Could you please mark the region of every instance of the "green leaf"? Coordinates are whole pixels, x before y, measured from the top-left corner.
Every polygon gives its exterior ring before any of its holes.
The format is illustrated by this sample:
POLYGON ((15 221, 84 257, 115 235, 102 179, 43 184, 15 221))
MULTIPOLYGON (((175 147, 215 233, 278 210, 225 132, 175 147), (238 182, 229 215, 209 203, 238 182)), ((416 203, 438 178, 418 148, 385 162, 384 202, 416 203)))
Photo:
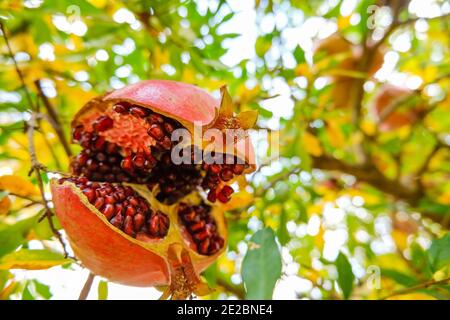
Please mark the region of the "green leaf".
POLYGON ((246 290, 246 299, 272 299, 273 291, 276 281, 280 278, 282 265, 281 262, 281 256, 275 238, 275 234, 271 228, 265 228, 257 232, 252 236, 248 245, 248 250, 244 258, 242 265, 242 277, 246 290))
POLYGON ((287 229, 287 210, 283 209, 280 215, 279 226, 277 232, 277 236, 279 241, 281 245, 284 245, 289 242, 290 238, 289 233, 287 229))
POLYGON ((416 285, 418 282, 415 278, 403 273, 396 270, 390 269, 382 269, 381 271, 381 275, 385 277, 389 278, 404 286, 409 287, 416 285))
POLYGON ((4 224, 0 223, 0 257, 16 249, 22 244, 31 228, 36 225, 39 218, 38 214, 23 220, 21 220, 12 225, 8 224, 4 224))
POLYGON ((297 45, 293 53, 294 56, 297 63, 298 64, 304 63, 306 61, 305 57, 305 53, 303 49, 298 45, 297 45))
POLYGON ((107 300, 108 294, 108 282, 101 280, 103 281, 99 281, 98 288, 98 300, 107 300))
POLYGON ((354 274, 353 276, 351 265, 346 257, 343 253, 339 253, 338 257, 336 261, 336 265, 338 272, 338 283, 343 293, 345 299, 349 298, 353 288, 354 274))
POLYGON ((206 280, 209 286, 211 287, 215 287, 217 282, 218 268, 217 262, 215 262, 206 269, 202 274, 202 275, 206 280))
POLYGON ((37 281, 38 280, 33 280, 34 287, 37 294, 38 294, 43 298, 48 300, 49 299, 52 297, 52 294, 50 290, 50 287, 37 281))
POLYGON ((433 240, 433 241, 430 247, 427 251, 429 264, 432 271, 436 271, 450 264, 450 233, 448 233, 440 239, 433 240))
POLYGON ((70 260, 63 257, 63 255, 47 250, 37 250, 21 249, 21 250, 8 254, 4 256, 0 259, 0 270, 17 269, 22 269, 35 270, 46 269, 50 268, 54 266, 61 265, 70 262, 70 260))
POLYGON ((28 282, 23 291, 22 296, 22 300, 35 300, 35 298, 30 289, 31 289, 30 286, 32 286, 32 282, 28 282))

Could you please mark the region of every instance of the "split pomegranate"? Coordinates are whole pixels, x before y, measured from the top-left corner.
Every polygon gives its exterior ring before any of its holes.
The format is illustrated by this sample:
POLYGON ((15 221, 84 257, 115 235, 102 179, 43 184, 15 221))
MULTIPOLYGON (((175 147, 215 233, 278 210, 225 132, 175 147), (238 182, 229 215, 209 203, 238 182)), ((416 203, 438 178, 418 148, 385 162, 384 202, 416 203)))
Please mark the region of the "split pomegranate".
POLYGON ((164 297, 187 298, 191 293, 204 294, 208 292, 198 275, 224 251, 227 237, 221 204, 229 201, 234 191, 230 185, 237 177, 255 170, 253 149, 247 134, 241 130, 229 140, 229 129, 248 129, 257 121, 254 111, 233 115, 230 96, 223 87, 221 102, 194 86, 172 81, 148 80, 112 92, 89 101, 75 117, 72 123, 73 140, 83 148, 71 162, 71 176, 51 182, 56 214, 66 232, 75 253, 82 263, 94 273, 120 283, 138 286, 168 286, 164 297), (195 134, 199 128, 201 132, 213 128, 217 134, 212 139, 196 138, 195 134), (178 132, 184 133, 180 139, 176 139, 178 132))

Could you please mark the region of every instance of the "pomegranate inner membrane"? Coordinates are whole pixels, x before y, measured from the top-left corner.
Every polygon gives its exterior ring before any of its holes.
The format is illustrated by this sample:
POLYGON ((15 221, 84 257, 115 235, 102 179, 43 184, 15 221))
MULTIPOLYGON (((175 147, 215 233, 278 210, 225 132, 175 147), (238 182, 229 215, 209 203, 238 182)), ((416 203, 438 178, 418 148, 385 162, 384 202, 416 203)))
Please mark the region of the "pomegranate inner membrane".
MULTIPOLYGON (((108 108, 104 113, 95 112, 83 118, 81 122, 73 129, 73 140, 82 146, 83 150, 71 161, 71 170, 73 175, 86 177, 89 181, 124 182, 146 184, 149 190, 157 190, 157 200, 169 204, 174 203, 197 188, 202 188, 207 194, 207 198, 209 202, 219 201, 226 204, 234 191, 227 183, 237 176, 241 175, 248 166, 240 161, 233 155, 214 155, 214 159, 224 159, 219 163, 209 164, 205 163, 195 164, 174 164, 171 159, 171 150, 178 142, 171 142, 171 134, 175 129, 184 128, 179 122, 145 108, 125 102, 120 102, 108 108)), ((191 150, 192 159, 195 158, 191 150)))

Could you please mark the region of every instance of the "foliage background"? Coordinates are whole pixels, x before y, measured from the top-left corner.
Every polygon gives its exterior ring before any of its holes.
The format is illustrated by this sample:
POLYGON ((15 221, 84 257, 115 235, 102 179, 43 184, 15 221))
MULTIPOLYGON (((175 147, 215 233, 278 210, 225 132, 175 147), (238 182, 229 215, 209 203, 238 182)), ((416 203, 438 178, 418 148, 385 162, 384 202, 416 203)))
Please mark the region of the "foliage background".
MULTIPOLYGON (((89 99, 102 92, 144 79, 173 79, 195 84, 217 95, 220 85, 227 84, 239 110, 257 109, 260 113, 258 128, 269 133, 258 136, 259 170, 242 183, 227 213, 230 235, 229 250, 204 275, 215 291, 209 299, 241 298, 382 299, 448 299, 450 268, 450 156, 449 51, 450 7, 447 1, 364 0, 358 1, 284 1, 280 0, 232 1, 160 1, 48 0, 6 1, 0 3, 0 17, 3 28, 0 52, 0 299, 24 299, 77 298, 88 272, 64 257, 49 224, 50 219, 58 229, 55 218, 40 220, 44 209, 38 186, 42 178, 46 198, 50 200, 46 184, 54 172, 68 170, 67 151, 78 153, 78 146, 65 147, 60 138, 70 136, 69 123, 74 113, 89 99), (370 110, 371 101, 385 82, 408 87, 426 111, 417 122, 384 132, 370 110), (344 57, 314 54, 314 43, 338 31, 363 52, 354 70, 342 70, 340 63, 344 57), (35 123, 34 140, 37 158, 50 172, 39 167, 28 177, 32 163, 26 130, 37 119, 32 115, 43 114, 35 123), (375 75, 368 73, 368 61, 378 47, 383 48, 384 63, 375 75), (280 158, 272 159, 264 141, 279 137, 280 158), (336 92, 349 92, 350 108, 336 108, 336 92), (338 77, 349 79, 351 84, 344 89, 338 87, 338 77), (248 251, 249 241, 261 244, 260 252, 248 251)), ((153 289, 124 288, 97 278, 89 298, 156 298, 159 293, 153 289)), ((409 99, 394 107, 410 108, 413 104, 409 99)))

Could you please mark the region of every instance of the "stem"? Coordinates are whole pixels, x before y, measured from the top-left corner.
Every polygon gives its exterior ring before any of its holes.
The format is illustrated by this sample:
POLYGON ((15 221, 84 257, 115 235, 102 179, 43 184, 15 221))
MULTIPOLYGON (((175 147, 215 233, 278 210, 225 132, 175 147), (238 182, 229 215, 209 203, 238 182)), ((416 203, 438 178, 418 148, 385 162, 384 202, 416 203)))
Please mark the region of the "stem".
POLYGON ((19 194, 11 192, 8 192, 9 195, 17 197, 22 199, 27 200, 34 204, 44 204, 43 201, 36 200, 28 196, 19 195, 19 194))
POLYGON ((33 105, 30 93, 25 83, 25 81, 22 73, 15 58, 7 36, 6 33, 3 23, 0 20, 0 28, 1 30, 10 56, 13 61, 16 72, 17 73, 19 77, 27 98, 28 102, 30 103, 30 107, 33 105))
POLYGON ((380 299, 384 300, 394 296, 401 295, 413 292, 421 289, 425 289, 433 285, 443 284, 448 282, 450 281, 450 277, 445 279, 437 281, 433 280, 428 281, 409 288, 404 289, 396 291, 380 299))
POLYGON ((50 102, 47 96, 43 92, 40 80, 36 80, 34 83, 39 94, 39 96, 42 100, 45 107, 49 116, 49 121, 56 133, 68 157, 72 156, 72 152, 71 152, 69 144, 66 138, 62 129, 61 123, 55 109, 50 102))
POLYGON ((59 231, 55 227, 52 218, 53 213, 52 212, 45 197, 44 186, 41 175, 41 170, 45 170, 44 166, 37 160, 34 142, 34 132, 37 127, 37 123, 40 116, 37 109, 37 105, 34 104, 27 86, 24 80, 24 77, 15 58, 11 47, 3 24, 0 21, 0 27, 8 49, 8 52, 14 64, 16 72, 25 91, 29 106, 32 111, 30 119, 25 125, 27 138, 29 143, 29 152, 31 164, 31 169, 28 175, 35 173, 38 185, 45 210, 45 216, 53 233, 62 245, 63 251, 66 258, 68 257, 68 253, 66 249, 66 246, 59 231))
POLYGON ((241 287, 243 286, 237 286, 231 283, 222 276, 219 275, 217 279, 217 285, 221 287, 226 291, 236 296, 238 299, 243 300, 245 299, 245 290, 241 287))
POLYGON ((86 300, 89 293, 91 289, 95 275, 91 273, 90 273, 80 293, 78 300, 86 300))
POLYGON ((29 151, 32 167, 30 171, 30 174, 34 172, 38 183, 38 185, 45 210, 45 216, 47 219, 51 230, 61 244, 65 256, 67 259, 68 255, 65 242, 63 240, 61 235, 54 225, 52 218, 53 214, 51 210, 45 197, 44 185, 42 179, 41 175, 41 171, 46 169, 38 161, 36 155, 34 141, 34 131, 37 124, 37 114, 33 112, 28 122, 27 131, 27 135, 29 143, 29 151))

